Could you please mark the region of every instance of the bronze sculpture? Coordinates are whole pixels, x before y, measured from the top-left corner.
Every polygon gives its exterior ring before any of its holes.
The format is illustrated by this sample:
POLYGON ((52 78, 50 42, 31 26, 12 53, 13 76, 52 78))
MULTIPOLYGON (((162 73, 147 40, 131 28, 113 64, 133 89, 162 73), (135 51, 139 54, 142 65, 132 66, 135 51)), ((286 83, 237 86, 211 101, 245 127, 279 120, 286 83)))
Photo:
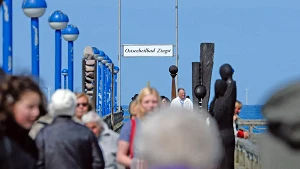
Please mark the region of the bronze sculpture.
POLYGON ((219 166, 220 169, 234 169, 234 159, 235 139, 233 127, 233 119, 236 97, 236 82, 232 79, 233 71, 231 65, 227 64, 223 64, 220 68, 220 74, 222 79, 216 80, 215 87, 215 95, 213 100, 210 105, 210 113, 217 123, 220 133, 220 138, 223 144, 224 155, 222 160, 219 166))

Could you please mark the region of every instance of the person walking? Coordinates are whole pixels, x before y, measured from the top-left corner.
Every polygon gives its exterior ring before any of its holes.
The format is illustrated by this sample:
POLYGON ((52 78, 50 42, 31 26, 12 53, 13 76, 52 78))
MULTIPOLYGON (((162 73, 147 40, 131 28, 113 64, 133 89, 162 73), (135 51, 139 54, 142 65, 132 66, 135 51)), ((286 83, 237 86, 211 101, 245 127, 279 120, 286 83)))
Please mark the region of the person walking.
POLYGON ((52 95, 50 106, 49 104, 49 112, 54 118, 53 122, 42 129, 39 133, 36 138, 36 142, 39 152, 39 158, 37 164, 38 169, 85 169, 104 169, 105 165, 102 153, 97 140, 93 133, 89 129, 71 119, 74 115, 77 104, 77 99, 75 94, 69 90, 59 89, 52 95))
POLYGON ((90 111, 82 116, 82 121, 85 125, 87 127, 92 131, 98 140, 101 149, 104 156, 105 164, 105 169, 118 169, 118 163, 116 162, 117 144, 119 136, 119 134, 112 130, 108 128, 108 126, 95 111, 90 111))

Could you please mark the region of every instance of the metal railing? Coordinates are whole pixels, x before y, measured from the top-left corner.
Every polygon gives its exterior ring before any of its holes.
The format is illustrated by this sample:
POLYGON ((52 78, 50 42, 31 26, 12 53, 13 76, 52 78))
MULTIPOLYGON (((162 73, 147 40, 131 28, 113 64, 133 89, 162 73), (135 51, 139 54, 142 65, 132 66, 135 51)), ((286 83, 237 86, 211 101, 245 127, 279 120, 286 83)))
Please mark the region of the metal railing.
POLYGON ((114 115, 114 124, 111 123, 111 114, 109 114, 103 117, 103 119, 107 124, 109 128, 115 130, 113 131, 119 132, 123 125, 123 118, 124 120, 123 116, 124 112, 122 111, 118 112, 115 112, 114 115))
POLYGON ((235 169, 260 169, 260 161, 259 156, 257 151, 257 147, 254 143, 249 140, 243 139, 237 139, 236 143, 235 152, 235 169))
POLYGON ((249 135, 249 139, 242 139, 238 138, 236 139, 235 154, 235 168, 238 169, 259 169, 261 168, 259 154, 257 150, 257 146, 256 143, 259 138, 262 134, 253 132, 256 130, 266 130, 266 126, 267 122, 266 120, 245 120, 239 119, 237 123, 243 130, 247 130, 241 126, 247 126, 248 128, 249 135))

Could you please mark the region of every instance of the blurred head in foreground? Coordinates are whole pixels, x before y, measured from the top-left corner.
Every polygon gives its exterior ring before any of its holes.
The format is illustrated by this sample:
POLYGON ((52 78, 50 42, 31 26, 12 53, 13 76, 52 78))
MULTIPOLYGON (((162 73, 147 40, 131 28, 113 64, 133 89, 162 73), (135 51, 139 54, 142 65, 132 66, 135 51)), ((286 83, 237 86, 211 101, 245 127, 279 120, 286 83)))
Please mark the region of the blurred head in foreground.
POLYGON ((148 168, 152 169, 157 168, 164 169, 162 168, 175 169, 210 169, 216 166, 219 161, 221 152, 221 145, 217 136, 218 132, 216 125, 213 120, 209 127, 206 125, 205 118, 199 115, 199 112, 187 111, 183 109, 174 109, 170 108, 155 112, 145 118, 140 129, 137 134, 137 141, 136 143, 140 153, 139 158, 145 160, 148 168))
POLYGON ((268 99, 262 108, 262 112, 264 116, 268 121, 267 126, 268 130, 263 136, 260 141, 258 150, 260 150, 261 167, 264 169, 290 169, 299 168, 300 164, 300 114, 299 110, 300 100, 300 82, 299 80, 295 82, 288 82, 292 83, 278 90, 270 97, 268 99))

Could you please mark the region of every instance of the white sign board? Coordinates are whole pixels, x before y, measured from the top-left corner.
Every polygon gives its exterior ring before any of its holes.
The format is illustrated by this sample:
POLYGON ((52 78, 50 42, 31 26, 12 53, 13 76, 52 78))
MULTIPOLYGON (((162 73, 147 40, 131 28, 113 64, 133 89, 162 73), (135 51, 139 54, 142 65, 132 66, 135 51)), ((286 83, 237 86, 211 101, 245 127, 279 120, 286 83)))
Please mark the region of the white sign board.
POLYGON ((173 45, 134 45, 128 44, 130 45, 123 45, 123 56, 126 57, 172 57, 174 56, 173 51, 173 45))

